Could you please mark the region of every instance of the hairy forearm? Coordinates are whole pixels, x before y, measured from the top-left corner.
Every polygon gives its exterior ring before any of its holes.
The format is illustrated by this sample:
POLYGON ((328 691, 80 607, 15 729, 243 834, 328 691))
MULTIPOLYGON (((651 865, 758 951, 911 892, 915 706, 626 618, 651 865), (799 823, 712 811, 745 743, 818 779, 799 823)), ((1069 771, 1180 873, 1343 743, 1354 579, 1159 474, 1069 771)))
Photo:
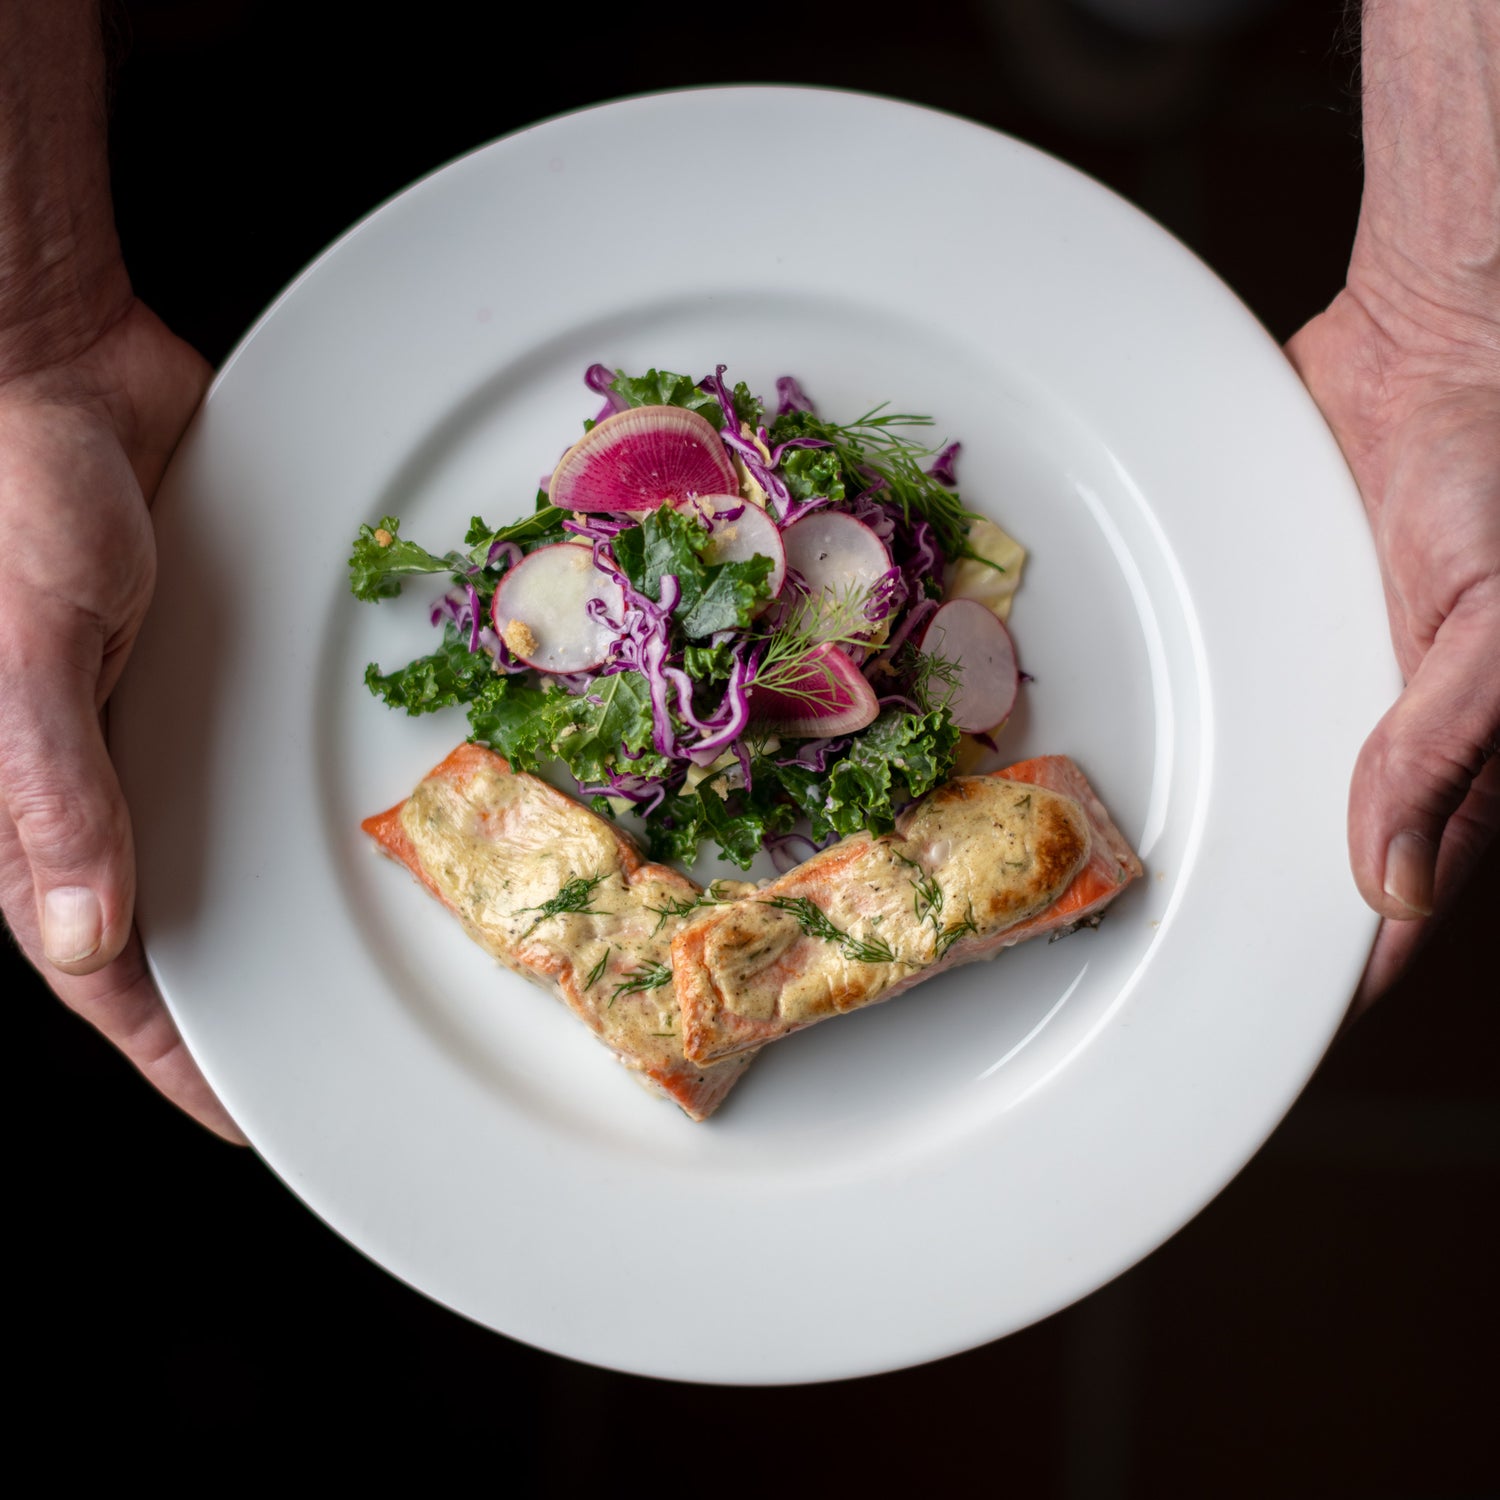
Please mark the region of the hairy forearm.
POLYGON ((1495 0, 1364 0, 1362 47, 1365 184, 1351 277, 1387 317, 1404 321, 1403 342, 1420 335, 1436 340, 1460 338, 1479 355, 1500 354, 1500 4, 1495 0))
POLYGON ((130 294, 114 228, 108 170, 105 70, 97 0, 0 0, 0 381, 32 373, 80 354, 128 305, 130 294))

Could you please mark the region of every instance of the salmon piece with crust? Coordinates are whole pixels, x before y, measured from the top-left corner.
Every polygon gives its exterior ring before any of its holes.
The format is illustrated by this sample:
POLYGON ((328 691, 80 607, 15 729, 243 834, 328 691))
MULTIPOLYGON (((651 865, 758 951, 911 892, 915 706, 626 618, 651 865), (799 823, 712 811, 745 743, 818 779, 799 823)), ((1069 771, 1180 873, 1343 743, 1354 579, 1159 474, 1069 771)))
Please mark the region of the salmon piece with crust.
POLYGON ((994 956, 1005 947, 1045 933, 1060 934, 1096 917, 1143 869, 1074 762, 1055 755, 1022 762, 988 776, 954 778, 902 812, 891 835, 855 834, 808 860, 755 895, 714 910, 683 928, 673 941, 673 966, 687 1058, 703 1063, 740 1055, 825 1019, 886 1000, 952 967, 994 956))
POLYGON ((634 844, 612 824, 536 777, 511 771, 505 759, 479 746, 464 743, 423 779, 410 797, 361 824, 384 853, 403 865, 458 917, 473 940, 513 971, 553 991, 647 1087, 675 1102, 695 1121, 711 1115, 743 1073, 749 1054, 706 1065, 688 1061, 682 1050, 680 1017, 670 970, 671 941, 704 899, 699 886, 668 867, 646 862, 634 844))

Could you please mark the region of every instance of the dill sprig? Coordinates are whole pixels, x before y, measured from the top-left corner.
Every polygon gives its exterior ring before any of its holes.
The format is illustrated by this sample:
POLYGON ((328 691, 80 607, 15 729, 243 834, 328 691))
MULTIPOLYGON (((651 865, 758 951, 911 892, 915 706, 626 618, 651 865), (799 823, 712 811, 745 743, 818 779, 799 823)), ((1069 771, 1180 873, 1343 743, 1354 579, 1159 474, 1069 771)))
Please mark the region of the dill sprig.
POLYGON ((932 917, 935 927, 939 927, 944 903, 944 894, 935 876, 928 873, 921 864, 897 852, 893 848, 892 853, 898 862, 917 872, 912 881, 914 892, 913 908, 916 919, 920 923, 932 917))
POLYGON ((913 646, 911 653, 910 695, 925 712, 931 712, 950 703, 963 680, 963 667, 961 663, 933 652, 916 650, 913 646), (941 692, 934 692, 934 683, 941 685, 941 692))
POLYGON ((965 919, 946 928, 943 923, 944 893, 935 875, 931 875, 917 862, 892 849, 895 859, 918 873, 911 878, 914 892, 913 911, 918 922, 930 923, 934 932, 934 961, 943 959, 950 947, 960 938, 977 932, 971 903, 967 908, 965 919))
POLYGON ((858 476, 879 492, 878 497, 898 504, 908 524, 914 514, 932 525, 941 549, 950 559, 970 555, 967 535, 970 521, 980 518, 964 506, 958 494, 924 471, 924 465, 938 453, 942 445, 927 446, 901 429, 930 428, 934 424, 931 416, 886 412, 884 402, 852 422, 839 424, 800 413, 796 430, 829 443, 845 476, 858 476))
POLYGON ((586 978, 582 987, 586 990, 592 988, 602 975, 606 967, 612 948, 607 945, 603 953, 586 978))
POLYGON ((965 936, 977 933, 977 927, 971 905, 966 908, 966 915, 963 921, 946 928, 938 930, 935 943, 935 958, 941 960, 954 943, 965 936))
POLYGON ((647 992, 664 986, 672 980, 672 969, 669 963, 646 963, 629 972, 613 990, 609 1004, 610 1006, 623 995, 647 992))
POLYGON ((658 921, 652 932, 653 937, 660 931, 670 917, 683 917, 700 908, 725 904, 729 898, 717 896, 716 891, 719 881, 713 881, 707 888, 692 899, 681 899, 669 898, 662 908, 647 905, 646 909, 658 915, 658 921))
POLYGON ((866 647, 879 628, 865 613, 871 590, 853 585, 839 595, 826 588, 819 596, 802 595, 784 620, 765 640, 765 648, 749 685, 827 710, 842 706, 845 696, 840 680, 817 652, 823 647, 866 647))
POLYGON ((761 903, 786 912, 795 917, 804 934, 834 943, 850 961, 869 963, 888 963, 896 961, 896 954, 884 940, 877 937, 861 938, 837 928, 817 904, 805 897, 772 897, 761 903))
POLYGON ((539 905, 518 909, 514 915, 530 912, 541 913, 522 937, 529 937, 541 923, 552 917, 570 913, 591 914, 600 914, 588 904, 596 887, 608 878, 606 874, 598 873, 590 877, 575 876, 566 881, 556 896, 539 905))

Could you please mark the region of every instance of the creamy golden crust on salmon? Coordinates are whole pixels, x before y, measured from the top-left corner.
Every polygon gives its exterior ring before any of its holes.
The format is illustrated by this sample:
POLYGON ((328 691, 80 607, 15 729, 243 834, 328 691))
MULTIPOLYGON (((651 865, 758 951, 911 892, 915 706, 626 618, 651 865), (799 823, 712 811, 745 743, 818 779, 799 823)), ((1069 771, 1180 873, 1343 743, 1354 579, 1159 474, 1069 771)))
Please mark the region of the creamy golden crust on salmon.
POLYGON ((554 991, 641 1080, 700 1120, 712 1113, 744 1071, 748 1056, 706 1066, 689 1062, 683 1054, 680 1016, 670 969, 671 942, 703 896, 698 886, 668 867, 646 862, 629 839, 603 819, 536 777, 512 772, 502 758, 478 746, 462 745, 427 776, 404 802, 362 824, 384 851, 410 870, 458 917, 473 940, 510 969, 554 991))
POLYGON ((1076 767, 1064 757, 1044 757, 983 777, 956 778, 904 811, 891 835, 852 835, 746 899, 709 912, 679 932, 673 943, 673 965, 687 1057, 702 1062, 737 1055, 830 1017, 888 999, 948 968, 985 958, 1032 935, 1063 930, 1093 916, 1141 872, 1141 866, 1076 767))

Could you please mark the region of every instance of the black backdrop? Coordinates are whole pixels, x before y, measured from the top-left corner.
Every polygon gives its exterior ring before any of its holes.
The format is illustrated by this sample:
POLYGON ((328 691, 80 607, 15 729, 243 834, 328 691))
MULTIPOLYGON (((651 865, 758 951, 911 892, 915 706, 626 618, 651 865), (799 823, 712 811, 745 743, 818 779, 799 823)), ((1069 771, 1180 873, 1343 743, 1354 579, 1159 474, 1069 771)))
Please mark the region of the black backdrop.
MULTIPOLYGON (((465 1471, 523 1494, 569 1494, 635 1478, 726 1488, 860 1486, 877 1493, 1001 1484, 1027 1496, 1474 1495, 1500 1483, 1485 1436, 1493 1415, 1497 1166, 1495 913, 1500 910, 1500 862, 1495 860, 1408 980, 1340 1044, 1281 1130, 1234 1184, 1169 1245, 1097 1295, 1006 1341, 914 1371, 809 1390, 723 1391, 635 1379, 577 1366, 476 1328, 404 1288, 331 1235, 250 1154, 223 1147, 155 1098, 8 953, 2 955, 20 1037, 10 1056, 15 1084, 12 1369, 25 1383, 16 1434, 45 1448, 60 1473, 98 1455, 122 1472, 213 1479, 323 1454, 345 1475, 415 1456, 437 1486, 465 1471)), ((1359 166, 1352 56, 1334 0, 1253 4, 1239 23, 1204 34, 1143 38, 1101 24, 1060 0, 978 0, 914 9, 880 0, 751 14, 729 5, 642 11, 520 10, 441 3, 386 8, 261 0, 123 5, 113 147, 119 225, 138 291, 217 363, 277 291, 352 220, 444 160, 537 118, 623 94, 699 82, 792 81, 870 89, 970 115, 1055 151, 1141 204, 1205 257, 1283 339, 1337 289, 1358 204, 1359 166)))

